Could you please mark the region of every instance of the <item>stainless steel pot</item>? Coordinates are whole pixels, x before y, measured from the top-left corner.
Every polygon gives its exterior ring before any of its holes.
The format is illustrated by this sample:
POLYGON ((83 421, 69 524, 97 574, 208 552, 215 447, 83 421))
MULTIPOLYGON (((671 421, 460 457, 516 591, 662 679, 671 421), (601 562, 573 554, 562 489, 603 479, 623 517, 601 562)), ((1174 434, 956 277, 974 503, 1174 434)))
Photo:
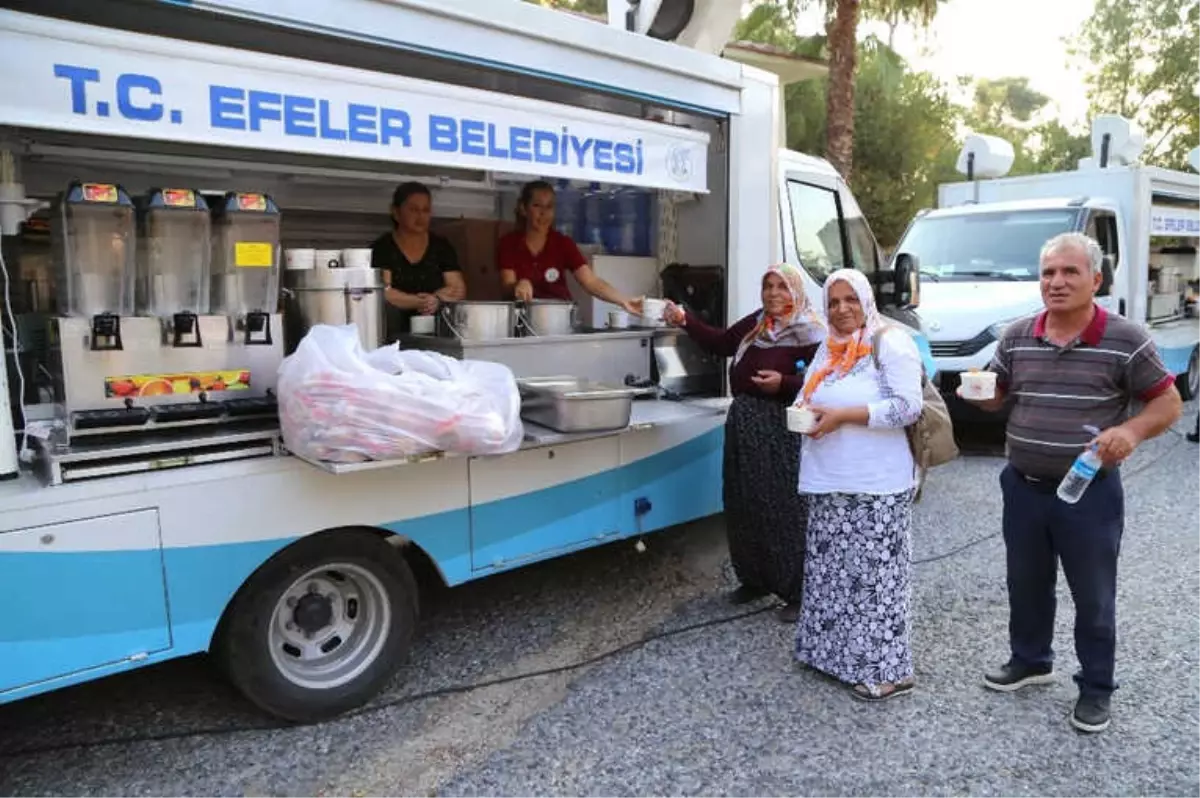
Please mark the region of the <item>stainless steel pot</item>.
POLYGON ((442 337, 453 337, 470 341, 489 341, 516 337, 516 310, 513 302, 464 301, 443 305, 437 317, 437 334, 442 337))
POLYGON ((383 342, 384 290, 378 271, 369 269, 322 269, 294 270, 286 274, 290 285, 285 288, 286 312, 297 314, 299 323, 291 326, 300 338, 315 324, 329 324, 334 325, 355 324, 364 349, 373 350, 383 342))
POLYGON ((524 304, 522 311, 522 321, 528 331, 535 336, 548 336, 573 334, 577 325, 577 307, 574 302, 559 300, 533 300, 524 304))

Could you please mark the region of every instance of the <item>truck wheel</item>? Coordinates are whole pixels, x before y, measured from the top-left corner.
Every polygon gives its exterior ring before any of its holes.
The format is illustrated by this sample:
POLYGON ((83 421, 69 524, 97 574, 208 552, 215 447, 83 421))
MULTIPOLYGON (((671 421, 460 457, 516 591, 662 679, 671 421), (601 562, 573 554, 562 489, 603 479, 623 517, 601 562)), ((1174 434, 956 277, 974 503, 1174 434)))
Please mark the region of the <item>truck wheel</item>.
POLYGON ((1200 393, 1200 348, 1194 349, 1189 358, 1186 372, 1178 376, 1176 381, 1179 392, 1184 402, 1193 399, 1200 393))
POLYGON ((410 648, 418 618, 418 590, 411 570, 399 553, 381 537, 366 531, 347 530, 326 533, 302 539, 268 561, 245 584, 230 605, 214 651, 233 684, 256 705, 271 714, 293 722, 312 722, 329 718, 366 703, 384 685, 410 648))

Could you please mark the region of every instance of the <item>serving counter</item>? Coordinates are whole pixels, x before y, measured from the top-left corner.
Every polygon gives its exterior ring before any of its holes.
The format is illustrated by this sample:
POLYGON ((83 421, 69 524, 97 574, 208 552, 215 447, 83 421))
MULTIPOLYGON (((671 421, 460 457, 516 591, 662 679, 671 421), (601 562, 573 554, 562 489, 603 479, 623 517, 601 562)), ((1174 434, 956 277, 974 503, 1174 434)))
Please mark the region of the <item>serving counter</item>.
MULTIPOLYGON (((629 424, 623 428, 593 432, 563 433, 528 422, 524 422, 524 438, 519 451, 609 437, 707 418, 726 415, 731 400, 727 398, 698 398, 675 401, 663 399, 638 399, 633 404, 629 424)), ((337 463, 311 459, 289 452, 310 465, 328 473, 338 475, 426 462, 451 457, 467 456, 441 452, 436 452, 393 459, 352 463, 337 463)), ((500 458, 506 455, 493 455, 500 458)))
POLYGON ((627 377, 638 383, 652 379, 652 344, 656 331, 653 327, 621 330, 587 330, 565 335, 529 336, 484 340, 411 334, 400 336, 400 348, 427 350, 458 359, 480 360, 503 364, 509 367, 517 378, 551 377, 566 374, 614 385, 627 385, 627 377))

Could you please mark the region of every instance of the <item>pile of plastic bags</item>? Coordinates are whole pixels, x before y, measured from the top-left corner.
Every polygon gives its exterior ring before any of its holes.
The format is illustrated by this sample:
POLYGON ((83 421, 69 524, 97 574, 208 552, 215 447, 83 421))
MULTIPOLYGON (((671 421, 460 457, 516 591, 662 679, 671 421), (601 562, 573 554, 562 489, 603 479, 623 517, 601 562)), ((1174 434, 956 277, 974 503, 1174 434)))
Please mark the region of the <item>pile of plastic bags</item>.
POLYGON ((519 390, 509 367, 484 361, 459 361, 433 352, 405 350, 394 344, 368 352, 361 347, 355 326, 314 325, 280 367, 277 391, 283 439, 288 449, 301 457, 332 462, 355 462, 392 459, 436 451, 472 455, 500 454, 518 450, 523 437, 519 390))

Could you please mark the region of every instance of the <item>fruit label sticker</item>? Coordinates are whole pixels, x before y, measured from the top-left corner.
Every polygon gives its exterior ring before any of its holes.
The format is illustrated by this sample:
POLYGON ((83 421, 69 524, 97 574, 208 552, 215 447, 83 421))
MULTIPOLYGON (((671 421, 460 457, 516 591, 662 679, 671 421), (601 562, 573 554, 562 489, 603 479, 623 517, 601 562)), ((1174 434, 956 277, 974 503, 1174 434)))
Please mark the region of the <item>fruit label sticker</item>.
POLYGON ((255 242, 235 242, 235 266, 243 268, 270 268, 274 263, 274 248, 271 243, 255 242))
POLYGON ((237 194, 237 206, 239 210, 248 211, 265 211, 267 207, 265 196, 260 194, 237 194))
POLYGON ((118 193, 115 185, 105 184, 86 183, 82 185, 82 192, 84 200, 88 202, 93 202, 114 203, 118 202, 118 193))
POLYGON ((195 207, 196 204, 194 191, 186 189, 164 189, 162 193, 164 204, 169 207, 195 207))
POLYGON ((105 398, 131 398, 194 394, 205 392, 213 392, 247 390, 250 386, 251 375, 249 370, 226 370, 209 372, 111 376, 105 378, 105 398))

